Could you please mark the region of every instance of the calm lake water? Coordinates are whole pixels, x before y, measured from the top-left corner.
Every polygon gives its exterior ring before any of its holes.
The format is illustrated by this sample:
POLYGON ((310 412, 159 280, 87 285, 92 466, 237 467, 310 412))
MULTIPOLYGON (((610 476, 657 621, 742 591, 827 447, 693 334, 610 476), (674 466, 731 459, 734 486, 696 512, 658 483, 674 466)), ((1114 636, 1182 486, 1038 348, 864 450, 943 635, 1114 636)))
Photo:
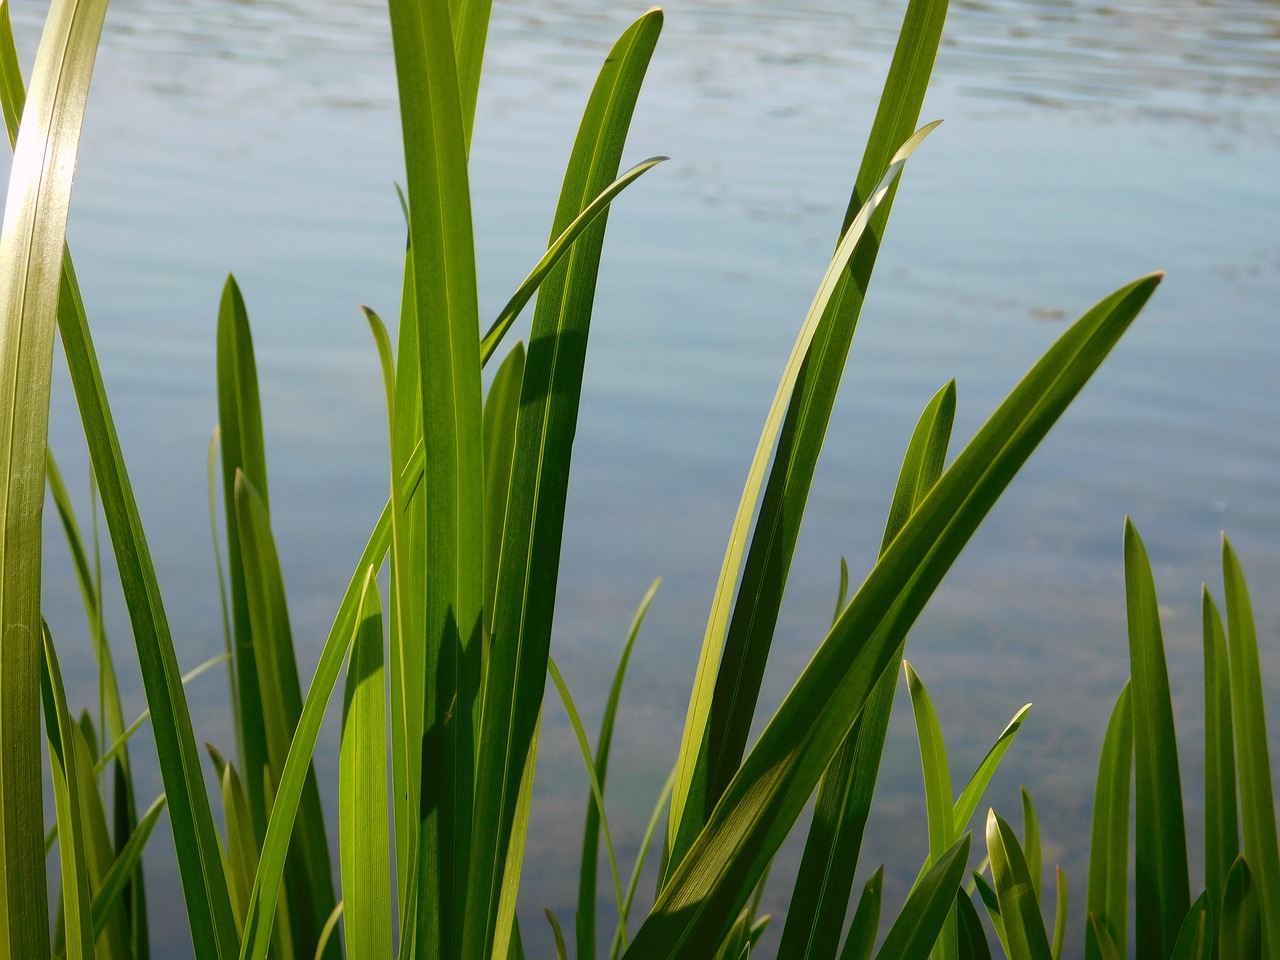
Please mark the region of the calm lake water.
MULTIPOLYGON (((858 581, 873 560, 902 450, 920 408, 947 378, 959 379, 958 446, 1069 321, 1113 288, 1154 268, 1169 274, 1142 317, 1015 483, 953 570, 908 643, 908 655, 931 688, 961 784, 1009 717, 1027 700, 1036 704, 987 799, 1016 820, 1020 783, 1033 790, 1043 826, 1046 864, 1064 864, 1074 901, 1069 954, 1079 954, 1094 763, 1109 709, 1127 674, 1120 541, 1126 512, 1141 528, 1157 573, 1179 723, 1194 858, 1201 842, 1200 582, 1219 583, 1219 531, 1230 534, 1250 573, 1273 706, 1280 699, 1280 337, 1280 8, 1264 0, 1139 0, 1121 7, 1071 0, 955 0, 924 117, 947 119, 908 166, 833 420, 762 696, 762 713, 778 704, 829 623, 841 555, 858 581)), ((223 649, 205 495, 205 451, 216 414, 213 371, 216 301, 227 270, 236 272, 254 320, 277 525, 303 674, 310 675, 341 590, 385 494, 383 412, 376 358, 357 304, 395 316, 404 235, 393 183, 402 176, 386 14, 374 0, 116 0, 109 14, 84 138, 70 232, 90 317, 184 664, 193 665, 223 649)), ((666 578, 638 645, 622 709, 609 792, 615 839, 629 859, 676 748, 711 593, 743 478, 786 355, 832 248, 895 38, 901 3, 673 1, 626 152, 632 162, 661 152, 674 158, 623 195, 612 212, 578 434, 553 652, 594 728, 629 618, 650 580, 666 578)), ((497 1, 472 157, 483 308, 492 315, 541 252, 578 115, 603 53, 643 6, 591 0, 497 1)), ((547 707, 521 917, 534 957, 551 954, 543 906, 571 924, 585 783, 567 722, 553 696, 547 707)), ((887 898, 899 904, 925 850, 922 796, 910 714, 898 703, 862 871, 888 861, 887 898)), ((45 609, 70 665, 85 635, 75 583, 51 522, 45 609)), ((159 957, 190 955, 166 835, 157 841, 149 880, 159 957)), ((68 388, 60 377, 51 441, 87 517, 87 473, 68 388)), ((199 738, 230 747, 224 673, 215 670, 190 688, 199 738)), ((118 595, 111 616, 129 713, 145 707, 118 595)), ((29 65, 44 4, 13 0, 13 18, 29 65)), ((766 907, 782 915, 798 851, 781 854, 766 907)), ((92 677, 71 667, 72 701, 92 703, 92 677)), ((321 779, 332 781, 336 725, 326 730, 321 779)), ((143 761, 143 793, 160 791, 158 774, 143 761)))

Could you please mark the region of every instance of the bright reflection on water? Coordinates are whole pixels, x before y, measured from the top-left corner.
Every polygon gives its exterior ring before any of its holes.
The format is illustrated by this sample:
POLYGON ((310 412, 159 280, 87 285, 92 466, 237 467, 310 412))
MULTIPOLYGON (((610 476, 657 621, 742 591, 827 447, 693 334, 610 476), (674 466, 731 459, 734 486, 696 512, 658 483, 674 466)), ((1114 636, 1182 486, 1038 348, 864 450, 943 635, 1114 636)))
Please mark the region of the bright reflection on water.
MULTIPOLYGON (((1199 582, 1216 583, 1218 531, 1231 534, 1252 578, 1269 684, 1280 691, 1280 609, 1268 599, 1280 577, 1280 397, 1275 313, 1280 297, 1280 8, 1261 0, 1124 4, 955 0, 924 118, 947 118, 909 166, 830 431, 761 703, 773 710, 828 624, 841 555, 859 580, 873 560, 901 452, 920 407, 952 375, 959 380, 958 446, 1067 323, 1113 287, 1156 267, 1170 273, 1149 308, 993 513, 917 627, 907 653, 932 689, 961 783, 1008 718, 1027 699, 1037 704, 988 799, 1016 820, 1019 783, 1034 791, 1045 835, 1045 863, 1063 862, 1080 905, 1093 768, 1106 716, 1127 672, 1119 536, 1126 511, 1142 529, 1157 572, 1181 733, 1194 859, 1200 844, 1199 582)), ((310 674, 335 604, 385 490, 380 380, 357 303, 395 317, 403 236, 393 182, 402 177, 384 8, 371 0, 336 3, 115 0, 108 19, 78 176, 71 242, 184 665, 223 648, 204 499, 204 454, 214 415, 212 330, 224 272, 235 270, 254 318, 277 525, 304 675, 310 674)), ((629 858, 675 750, 706 611, 742 478, 784 358, 830 252, 896 34, 899 3, 673 1, 628 146, 629 161, 662 152, 673 158, 621 197, 611 217, 571 490, 554 652, 593 727, 634 605, 653 576, 666 577, 634 658, 609 781, 615 840, 629 858)), ((472 160, 483 305, 492 314, 540 253, 577 118, 598 63, 640 4, 497 2, 472 160)), ((571 921, 585 784, 562 711, 548 703, 522 922, 536 955, 550 954, 542 906, 571 921)), ((924 851, 923 809, 909 711, 896 715, 862 862, 891 864, 885 893, 897 905, 924 851)), ((74 580, 53 527, 45 609, 64 650, 86 642, 74 580)), ((159 956, 190 953, 163 837, 150 876, 159 956)), ((65 388, 55 400, 53 445, 89 516, 82 445, 65 388)), ((190 690, 200 739, 229 746, 223 679, 215 672, 190 690)), ((111 622, 130 712, 143 709, 120 598, 111 597, 111 622)), ((16 0, 12 14, 29 65, 42 4, 16 0)), ((781 917, 797 852, 781 855, 765 907, 781 917)), ((92 703, 93 681, 67 653, 73 701, 92 703)), ((336 728, 326 731, 321 778, 332 782, 336 728)), ((1079 955, 1082 920, 1076 906, 1068 955, 1079 955)), ((159 777, 144 763, 142 792, 159 792, 159 777)))

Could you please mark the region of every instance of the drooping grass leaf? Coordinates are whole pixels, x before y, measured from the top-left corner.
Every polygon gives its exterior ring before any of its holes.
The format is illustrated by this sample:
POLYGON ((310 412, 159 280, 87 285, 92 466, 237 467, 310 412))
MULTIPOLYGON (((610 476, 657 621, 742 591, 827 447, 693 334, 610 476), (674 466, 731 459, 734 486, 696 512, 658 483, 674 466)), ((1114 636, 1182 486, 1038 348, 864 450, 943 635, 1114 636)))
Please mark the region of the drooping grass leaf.
POLYGON ((1127 941, 1129 882, 1130 789, 1133 765, 1133 742, 1132 681, 1127 681, 1118 698, 1109 720, 1100 756, 1093 807, 1086 911, 1089 918, 1085 933, 1085 960, 1108 960, 1107 944, 1127 941), (1099 929, 1105 934, 1105 940, 1098 937, 1099 929))
POLYGON ((1252 879, 1252 874, 1243 857, 1238 857, 1228 874, 1223 900, 1219 929, 1218 956, 1226 960, 1262 960, 1266 925, 1257 888, 1252 879))
POLYGON ((1205 884, 1208 895, 1207 903, 1211 918, 1216 918, 1230 868, 1240 852, 1239 820, 1237 802, 1235 752, 1229 655, 1221 617, 1206 587, 1202 592, 1202 608, 1204 651, 1205 725, 1205 884))
POLYGON ((882 901, 884 867, 881 865, 867 882, 859 898, 844 946, 840 954, 840 960, 870 960, 878 932, 882 901))
POLYGON ((876 955, 877 960, 925 960, 930 954, 946 919, 949 915, 968 860, 971 836, 967 833, 950 848, 935 859, 929 870, 913 888, 876 955))
POLYGON ((1173 713, 1155 590, 1147 554, 1134 525, 1126 518, 1124 544, 1134 728, 1136 825, 1135 844, 1135 928, 1139 960, 1164 960, 1171 951, 1190 904, 1186 841, 1173 713))
POLYGON ((1036 894, 1025 857, 1012 828, 992 810, 988 815, 987 832, 988 853, 1007 940, 1009 960, 1052 960, 1052 954, 1036 894))

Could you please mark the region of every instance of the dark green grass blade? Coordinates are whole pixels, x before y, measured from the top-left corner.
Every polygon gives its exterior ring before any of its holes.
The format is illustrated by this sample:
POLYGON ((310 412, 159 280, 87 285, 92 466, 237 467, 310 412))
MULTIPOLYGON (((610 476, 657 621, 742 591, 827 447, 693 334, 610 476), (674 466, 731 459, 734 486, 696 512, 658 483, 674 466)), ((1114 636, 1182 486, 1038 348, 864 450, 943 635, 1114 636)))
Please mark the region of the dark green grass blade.
POLYGON ((1098 928, 1106 932, 1108 942, 1127 942, 1129 881, 1130 791, 1133 766, 1133 740, 1132 681, 1126 683, 1118 698, 1108 724, 1100 756, 1093 808, 1087 897, 1086 960, 1104 960, 1107 955, 1097 936, 1098 928))
POLYGON ((239 928, 243 930, 259 861, 257 843, 253 830, 252 818, 245 789, 234 764, 225 763, 210 746, 218 778, 226 831, 227 874, 232 903, 239 928))
MULTIPOLYGON (((578 904, 575 921, 577 960, 594 960, 596 953, 596 915, 597 867, 601 817, 593 790, 587 805, 579 880, 578 904)), ((661 583, 659 578, 653 582, 642 599, 632 621, 615 673, 601 723, 594 759, 595 776, 602 794, 606 783, 613 733, 629 660, 645 616, 661 583)), ((620 926, 625 943, 625 919, 627 906, 625 899, 620 905, 620 926)))
POLYGON ((988 881, 980 873, 974 872, 972 876, 976 890, 986 910, 998 940, 1006 957, 1011 955, 1003 918, 1001 914, 998 894, 988 881))
POLYGON ((882 898, 884 867, 880 866, 867 882, 859 899, 844 946, 840 953, 840 960, 871 960, 873 950, 878 932, 882 903, 882 898))
POLYGON ((987 841, 993 876, 1008 944, 1010 960, 1052 960, 1052 953, 1039 908, 1039 903, 1023 852, 1011 827, 992 810, 989 815, 987 827, 987 841))
POLYGON ((1032 798, 1024 785, 1021 790, 1024 829, 1022 846, 1035 894, 1038 900, 1042 895, 1042 849, 1039 825, 1032 798))
POLYGON ((1209 915, 1209 896, 1206 890, 1194 903, 1183 924, 1171 955, 1171 960, 1210 960, 1213 955, 1213 925, 1209 915))
POLYGON ((966 834, 938 857, 928 871, 914 887, 876 955, 879 960, 927 960, 950 912, 968 861, 971 839, 970 834, 966 834))
POLYGON ((253 819, 252 825, 259 844, 264 836, 268 810, 264 799, 263 772, 270 759, 267 730, 259 693, 257 654, 251 620, 239 526, 235 521, 235 479, 238 471, 244 474, 265 502, 269 503, 267 471, 255 360, 246 306, 234 277, 228 276, 223 289, 218 312, 216 361, 222 484, 227 543, 227 571, 230 586, 233 660, 232 709, 240 761, 253 819))
POLYGON ((114 911, 128 904, 131 887, 140 871, 142 854, 166 803, 166 799, 162 794, 143 815, 139 820, 134 830, 112 864, 94 895, 92 906, 92 922, 95 939, 102 931, 114 911))
MULTIPOLYGON (((779 947, 779 960, 794 957, 831 957, 837 949, 852 889, 862 837, 870 807, 897 684, 900 650, 884 673, 858 721, 823 776, 779 947)), ((895 536, 941 474, 954 420, 956 394, 954 382, 948 383, 931 398, 918 421, 904 457, 882 541, 882 551, 895 536)), ((841 560, 841 586, 835 619, 843 612, 847 590, 847 565, 841 560)))
POLYGON ((1159 281, 1159 274, 1142 278, 1108 296, 1064 333, 1025 377, 945 473, 887 549, 765 729, 682 864, 663 891, 629 952, 632 957, 687 956, 716 935, 738 910, 805 805, 820 778, 924 604, 1005 487, 1130 324, 1159 281))
MULTIPOLYGON (((73 730, 78 788, 78 798, 86 866, 91 890, 98 890, 114 861, 114 852, 108 827, 105 807, 93 771, 95 759, 93 753, 94 734, 86 712, 82 717, 82 724, 73 730)), ((103 960, 131 960, 131 939, 124 910, 117 910, 108 917, 100 933, 96 931, 95 946, 97 956, 103 960)))
POLYGON ((1230 868, 1240 852, 1230 667, 1225 631, 1218 611, 1206 588, 1202 592, 1202 609, 1204 648, 1205 722, 1205 884, 1208 895, 1207 903, 1211 918, 1216 918, 1230 868))
POLYGON ((1135 853, 1135 929, 1139 960, 1163 960, 1169 955, 1190 905, 1190 895, 1184 820, 1173 713, 1155 589, 1145 549, 1132 522, 1126 519, 1124 544, 1134 727, 1136 824, 1135 853))
POLYGON ((0 243, 0 637, 4 643, 0 667, 0 951, 16 957, 42 957, 49 952, 49 922, 43 849, 40 707, 42 518, 45 486, 45 464, 53 349, 62 256, 79 135, 107 0, 58 0, 51 5, 35 63, 31 96, 25 106, 5 8, 0 76, 5 85, 6 120, 22 116, 21 130, 8 129, 15 147, 0 243))
POLYGON ((512 461, 514 454, 516 422, 524 371, 525 355, 523 344, 517 342, 494 376, 483 411, 485 488, 485 634, 490 632, 506 508, 510 486, 512 461))
MULTIPOLYGON (((499 925, 496 916, 504 874, 520 864, 507 865, 514 811, 532 732, 541 708, 554 607, 565 506, 587 340, 607 219, 605 213, 578 238, 571 253, 541 283, 526 360, 494 609, 492 637, 485 679, 486 708, 481 721, 471 876, 468 883, 464 956, 488 956, 499 925)), ((570 158, 551 231, 554 238, 616 177, 633 110, 662 23, 661 11, 654 9, 635 22, 615 44, 592 90, 570 158)))
POLYGON ((1225 960, 1260 960, 1264 955, 1263 949, 1266 926, 1265 916, 1261 911, 1260 898, 1250 870, 1243 858, 1237 858, 1228 875, 1224 895, 1219 932, 1218 955, 1225 960))
POLYGON ((1223 568, 1230 654, 1230 669, 1237 750, 1245 859, 1248 863, 1262 921, 1264 947, 1268 956, 1280 956, 1280 844, 1277 840, 1276 816, 1258 644, 1247 585, 1236 553, 1224 536, 1223 541, 1223 568))
MULTIPOLYGON (((895 191, 891 190, 868 225, 868 241, 860 245, 823 316, 790 401, 743 572, 738 601, 728 625, 710 722, 705 810, 709 811, 738 767, 746 745, 763 672, 808 493, 841 376, 891 208, 895 191)), ((916 128, 947 11, 947 0, 910 0, 840 233, 841 237, 875 189, 895 152, 916 128)), ((699 813, 696 825, 701 826, 706 813, 699 813)))
POLYGON ((991 960, 991 954, 984 928, 971 898, 961 889, 956 895, 956 906, 958 941, 958 954, 961 960, 991 960))

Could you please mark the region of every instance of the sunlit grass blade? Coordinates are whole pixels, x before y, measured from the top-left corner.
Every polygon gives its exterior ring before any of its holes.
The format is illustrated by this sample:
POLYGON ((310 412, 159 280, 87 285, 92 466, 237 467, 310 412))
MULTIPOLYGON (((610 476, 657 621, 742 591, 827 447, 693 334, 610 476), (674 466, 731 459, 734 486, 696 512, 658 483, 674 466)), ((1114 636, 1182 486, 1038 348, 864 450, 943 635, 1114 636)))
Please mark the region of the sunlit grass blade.
POLYGON ((525 360, 523 343, 517 342, 499 367, 490 386, 483 411, 485 490, 485 552, 484 556, 485 594, 485 633, 489 633, 496 589, 504 523, 510 485, 516 425, 525 360))
POLYGON ((1229 869, 1240 852, 1240 843, 1229 653, 1221 617, 1208 591, 1206 587, 1202 591, 1202 602, 1205 709, 1205 882, 1211 919, 1217 917, 1229 869))
POLYGON ((926 688, 912 665, 904 659, 903 666, 912 706, 921 757, 929 843, 928 863, 932 863, 953 844, 953 795, 945 746, 939 721, 926 688))
POLYGON ((989 813, 987 827, 988 852, 1008 944, 1009 960, 1052 960, 1052 954, 1035 890, 1024 854, 1011 827, 993 811, 989 813))
POLYGON ((1183 924, 1169 960, 1210 960, 1213 955, 1213 925, 1209 916, 1208 895, 1207 890, 1195 901, 1183 924))
POLYGON ((969 895, 961 890, 957 892, 956 902, 958 955, 961 960, 991 960, 992 956, 981 920, 969 895))
POLYGON ((343 916, 344 905, 343 901, 339 900, 323 927, 313 956, 314 960, 320 960, 328 949, 329 944, 343 916))
POLYGON ((887 549, 766 727, 690 851, 690 863, 672 875, 632 946, 633 957, 685 955, 735 914, 803 809, 819 779, 932 592, 1008 483, 1125 331, 1158 284, 1161 275, 1155 273, 1118 289, 1073 324, 1033 367, 944 474, 887 549))
POLYGON ((234 764, 226 762, 214 747, 206 745, 215 768, 223 810, 226 835, 225 852, 227 882, 238 931, 242 934, 258 864, 258 849, 253 830, 252 817, 245 788, 234 764))
POLYGON ((928 871, 913 888, 876 955, 877 960, 925 960, 929 955, 950 912, 968 861, 972 835, 966 834, 935 859, 928 871))
MULTIPOLYGON (((720 663, 733 606, 733 594, 742 568, 750 526, 788 406, 817 328, 867 227, 868 221, 895 181, 913 151, 937 123, 922 128, 902 145, 872 194, 844 233, 823 277, 785 367, 748 472, 720 572, 695 675, 677 763, 677 773, 668 829, 668 877, 677 869, 690 844, 706 822, 708 795, 708 766, 721 752, 708 737, 720 663)), ((730 697, 737 697, 738 682, 730 683, 730 697)))
MULTIPOLYGON (((0 900, 0 948, 14 957, 42 957, 49 952, 49 922, 43 849, 40 707, 42 518, 53 349, 63 248, 81 126, 107 0, 56 0, 51 4, 35 63, 31 94, 25 101, 16 59, 8 52, 1 75, 11 143, 15 145, 0 241, 0 631, 4 654, 0 662, 0 900), (16 132, 12 122, 20 115, 23 121, 16 132)), ((4 13, 5 50, 13 51, 7 9, 4 13)))
POLYGON ((1129 889, 1130 788, 1133 766, 1133 741, 1132 682, 1128 681, 1121 691, 1109 720, 1100 756, 1093 806, 1087 898, 1087 914, 1089 918, 1085 933, 1085 960, 1106 960, 1105 943, 1127 942, 1129 889), (1097 935, 1099 928, 1108 936, 1106 941, 1100 941, 1097 935))
MULTIPOLYGON (((597 868, 601 814, 593 789, 588 799, 580 870, 578 903, 575 921, 577 960, 594 960, 596 953, 596 916, 597 868)), ((630 658, 643 621, 661 583, 659 578, 653 582, 642 599, 632 621, 615 673, 602 719, 594 756, 594 773, 602 795, 606 783, 615 722, 630 658)), ((624 897, 620 904, 619 928, 622 932, 624 946, 626 939, 625 925, 627 902, 624 897)))
MULTIPOLYGON (((489 956, 495 934, 505 926, 495 918, 504 877, 520 863, 509 863, 514 814, 532 733, 541 708, 555 602, 564 514, 585 357, 607 218, 606 211, 578 238, 569 254, 541 281, 525 365, 494 607, 476 773, 475 831, 471 848, 472 873, 468 882, 463 956, 489 956)), ((656 7, 631 25, 612 47, 589 97, 567 167, 551 230, 554 238, 616 177, 636 101, 663 19, 656 7)), ((437 488, 429 485, 428 506, 437 488)))
POLYGON ((509 852, 500 890, 495 925, 493 956, 498 957, 521 951, 516 911, 530 815, 541 719, 541 711, 536 720, 528 748, 529 752, 522 768, 522 775, 515 803, 509 852), (509 942, 508 936, 516 938, 509 942))
POLYGON ((339 764, 340 860, 347 960, 388 960, 392 955, 392 916, 390 846, 388 816, 386 714, 382 616, 374 566, 366 574, 356 636, 349 654, 339 764))
POLYGON ((867 882, 859 898, 844 946, 840 953, 840 960, 871 960, 872 954, 877 937, 881 912, 884 869, 882 864, 867 882))
POLYGON ((1238 857, 1228 874, 1223 900, 1219 929, 1218 956, 1225 960, 1262 960, 1266 922, 1257 888, 1252 878, 1252 874, 1243 857, 1238 857))
POLYGON ((1230 655, 1230 674, 1241 804, 1244 856, 1249 866, 1262 920, 1264 948, 1270 956, 1280 955, 1280 843, 1277 839, 1276 815, 1258 643, 1247 585, 1236 553, 1224 536, 1223 541, 1223 569, 1230 655))
POLYGON ((603 213, 618 194, 646 172, 669 158, 665 157, 652 157, 632 167, 612 182, 585 207, 551 243, 544 255, 520 284, 481 340, 481 363, 487 363, 506 333, 547 276, 570 250, 575 240, 603 213))
POLYGON ((1001 761, 1017 735, 1032 705, 1027 703, 1015 713, 966 784, 953 808, 953 836, 959 834, 966 828, 1001 761))
POLYGON ((1135 930, 1139 960, 1162 960, 1169 955, 1190 905, 1186 839, 1173 712, 1155 589, 1147 554, 1134 525, 1126 518, 1124 546, 1134 730, 1136 830, 1135 835, 1135 930))
MULTIPOLYGON (((712 707, 706 773, 708 784, 705 801, 696 818, 699 827, 740 764, 753 719, 758 691, 813 475, 894 196, 892 187, 867 225, 867 242, 859 245, 848 271, 843 272, 815 333, 782 428, 746 561, 732 618, 716 639, 725 645, 712 707)), ((891 165, 893 156, 916 128, 947 11, 947 0, 912 0, 907 5, 898 41, 839 234, 842 238, 891 165)), ((686 748, 698 742, 687 736, 686 748)))

